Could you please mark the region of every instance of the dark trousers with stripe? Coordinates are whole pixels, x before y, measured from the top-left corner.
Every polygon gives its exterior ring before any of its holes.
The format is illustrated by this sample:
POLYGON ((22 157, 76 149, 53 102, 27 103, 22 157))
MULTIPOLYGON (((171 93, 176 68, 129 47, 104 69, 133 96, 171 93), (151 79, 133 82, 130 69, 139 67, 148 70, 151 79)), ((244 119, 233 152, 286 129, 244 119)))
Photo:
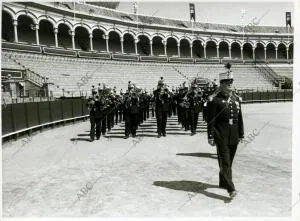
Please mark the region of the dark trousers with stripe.
POLYGON ((218 161, 220 170, 219 175, 219 187, 226 189, 227 189, 228 192, 232 192, 235 188, 235 187, 232 180, 232 164, 237 148, 237 144, 235 145, 223 145, 217 144, 218 161))

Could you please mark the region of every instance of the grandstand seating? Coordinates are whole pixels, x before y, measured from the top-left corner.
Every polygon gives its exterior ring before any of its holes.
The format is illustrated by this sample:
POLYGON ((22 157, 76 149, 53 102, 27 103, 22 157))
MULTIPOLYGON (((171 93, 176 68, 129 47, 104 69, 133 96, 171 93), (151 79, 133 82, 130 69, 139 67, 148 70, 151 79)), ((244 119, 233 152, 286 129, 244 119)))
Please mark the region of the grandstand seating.
MULTIPOLYGON (((98 83, 104 83, 111 87, 115 86, 119 89, 126 90, 129 79, 140 87, 150 90, 156 87, 158 79, 162 76, 166 79, 165 82, 171 86, 177 86, 184 81, 188 81, 184 76, 188 78, 192 78, 197 76, 212 79, 218 79, 218 74, 224 70, 223 64, 195 64, 161 63, 135 62, 106 60, 79 58, 74 58, 37 54, 18 52, 2 51, 2 68, 13 67, 12 63, 5 58, 5 55, 14 58, 34 72, 49 78, 49 82, 56 84, 52 88, 54 96, 61 96, 63 87, 65 90, 65 96, 78 96, 81 89, 85 95, 85 91, 90 91, 91 85, 98 85, 98 83), (86 76, 91 76, 84 84, 81 79, 86 76), (83 84, 79 90, 78 86, 79 82, 83 84), (179 70, 183 74, 179 74, 175 69, 179 70)), ((235 74, 235 87, 238 89, 275 89, 252 65, 245 65, 237 64, 232 66, 235 74)))
POLYGON ((2 68, 13 69, 17 69, 22 70, 26 69, 24 68, 20 65, 15 62, 11 59, 9 59, 6 55, 5 57, 3 53, 1 57, 2 68))
POLYGON ((285 64, 287 65, 282 64, 280 65, 270 65, 268 66, 272 69, 278 74, 282 76, 284 76, 290 78, 292 81, 293 77, 293 66, 291 65, 285 64))

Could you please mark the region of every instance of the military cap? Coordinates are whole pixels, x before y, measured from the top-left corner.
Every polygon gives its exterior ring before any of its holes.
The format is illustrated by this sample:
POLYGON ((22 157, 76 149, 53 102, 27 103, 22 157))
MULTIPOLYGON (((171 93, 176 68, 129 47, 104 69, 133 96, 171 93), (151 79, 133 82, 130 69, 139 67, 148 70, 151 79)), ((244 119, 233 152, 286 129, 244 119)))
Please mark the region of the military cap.
POLYGON ((164 80, 162 76, 158 82, 158 86, 159 85, 163 86, 164 84, 164 80))
POLYGON ((233 79, 233 75, 232 71, 226 71, 228 72, 224 72, 219 74, 219 78, 220 82, 224 80, 233 80, 234 78, 233 79))

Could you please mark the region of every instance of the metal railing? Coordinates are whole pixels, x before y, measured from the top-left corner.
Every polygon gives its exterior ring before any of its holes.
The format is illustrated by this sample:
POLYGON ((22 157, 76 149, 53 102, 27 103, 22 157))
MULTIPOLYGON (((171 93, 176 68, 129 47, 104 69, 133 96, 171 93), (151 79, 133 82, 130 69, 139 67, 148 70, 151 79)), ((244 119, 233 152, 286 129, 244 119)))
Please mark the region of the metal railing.
POLYGON ((254 60, 254 65, 255 69, 256 69, 261 73, 262 73, 264 77, 268 80, 274 85, 277 87, 281 84, 279 83, 285 83, 285 78, 276 73, 271 67, 269 67, 265 61, 260 60, 260 57, 258 57, 258 60, 254 60))

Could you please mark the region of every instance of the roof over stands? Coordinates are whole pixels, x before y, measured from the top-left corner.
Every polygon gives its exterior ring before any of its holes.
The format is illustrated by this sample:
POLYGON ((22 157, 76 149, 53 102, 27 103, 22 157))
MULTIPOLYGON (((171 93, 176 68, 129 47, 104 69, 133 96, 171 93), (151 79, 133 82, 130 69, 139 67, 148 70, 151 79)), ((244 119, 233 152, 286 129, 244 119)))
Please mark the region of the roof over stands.
MULTIPOLYGON (((191 22, 179 20, 171 19, 141 15, 136 16, 136 15, 106 8, 102 7, 75 3, 75 10, 81 12, 90 13, 93 9, 93 14, 97 15, 101 15, 112 18, 116 19, 132 21, 137 21, 142 24, 159 25, 175 27, 180 28, 192 28, 191 22)), ((196 22, 192 25, 195 28, 207 30, 207 29, 212 30, 224 31, 229 32, 242 32, 243 28, 241 25, 216 24, 212 23, 206 23, 196 22)), ((251 32, 256 33, 288 33, 288 31, 292 34, 294 30, 292 26, 289 31, 287 27, 277 26, 251 26, 251 32)), ((67 3, 64 4, 69 6, 67 7, 72 10, 74 9, 74 4, 71 2, 67 3)))
POLYGON ((103 7, 108 8, 115 9, 119 6, 120 2, 118 1, 99 1, 95 2, 94 1, 90 2, 86 2, 86 4, 89 4, 103 7))

